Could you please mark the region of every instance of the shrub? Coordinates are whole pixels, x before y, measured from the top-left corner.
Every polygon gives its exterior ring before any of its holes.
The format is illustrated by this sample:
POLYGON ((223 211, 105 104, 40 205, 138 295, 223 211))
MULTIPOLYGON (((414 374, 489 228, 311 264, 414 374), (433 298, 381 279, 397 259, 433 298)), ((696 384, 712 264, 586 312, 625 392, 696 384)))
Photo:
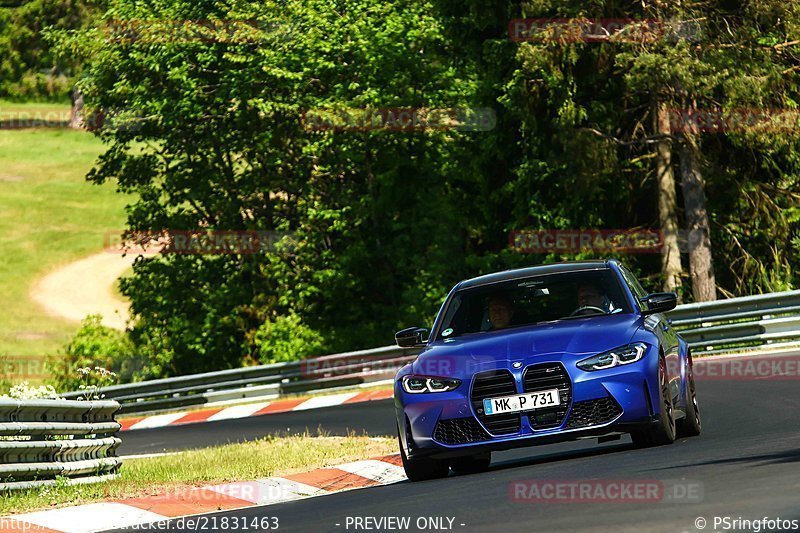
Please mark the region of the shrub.
POLYGON ((125 334, 102 325, 100 315, 92 315, 85 318, 80 328, 64 348, 64 356, 50 360, 51 384, 58 390, 76 390, 82 386, 86 387, 107 385, 118 378, 127 381, 132 380, 140 369, 139 359, 136 357, 133 345, 125 334), (111 376, 106 369, 111 369, 111 376))
POLYGON ((304 324, 298 314, 292 313, 285 316, 280 316, 273 320, 265 322, 257 331, 255 337, 255 342, 258 350, 261 363, 266 364, 298 360, 314 355, 321 355, 324 347, 324 341, 321 334, 304 324))

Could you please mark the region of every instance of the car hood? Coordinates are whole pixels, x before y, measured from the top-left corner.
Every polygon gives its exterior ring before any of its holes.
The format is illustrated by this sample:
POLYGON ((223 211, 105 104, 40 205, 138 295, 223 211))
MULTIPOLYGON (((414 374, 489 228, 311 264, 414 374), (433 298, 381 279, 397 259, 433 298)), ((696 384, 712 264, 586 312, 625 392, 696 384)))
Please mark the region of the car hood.
POLYGON ((572 354, 578 356, 595 354, 629 343, 641 323, 641 318, 629 313, 609 316, 580 318, 546 323, 494 332, 479 333, 435 342, 429 345, 412 364, 412 372, 423 375, 463 375, 495 367, 505 368, 512 362, 520 361, 526 366, 550 355, 572 354))

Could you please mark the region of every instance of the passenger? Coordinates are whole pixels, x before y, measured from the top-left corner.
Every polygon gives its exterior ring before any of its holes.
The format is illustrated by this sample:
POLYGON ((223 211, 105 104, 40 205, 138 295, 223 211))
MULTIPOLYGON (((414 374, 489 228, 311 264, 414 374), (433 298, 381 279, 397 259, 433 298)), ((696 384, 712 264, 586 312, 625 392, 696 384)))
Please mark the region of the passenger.
POLYGON ((512 301, 506 296, 497 295, 490 297, 488 304, 488 310, 489 320, 491 324, 490 330, 499 330, 509 327, 514 313, 512 301))

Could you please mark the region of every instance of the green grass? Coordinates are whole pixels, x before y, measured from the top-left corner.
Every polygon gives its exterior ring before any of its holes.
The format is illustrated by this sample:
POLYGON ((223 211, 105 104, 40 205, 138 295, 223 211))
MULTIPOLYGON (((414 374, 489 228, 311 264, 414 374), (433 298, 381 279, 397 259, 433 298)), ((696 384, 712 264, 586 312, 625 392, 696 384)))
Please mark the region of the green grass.
MULTIPOLYGON (((59 266, 102 251, 104 232, 123 227, 126 198, 116 193, 114 185, 99 187, 86 182, 85 176, 103 150, 103 144, 89 133, 61 128, 50 129, 0 130, 0 311, 0 354, 13 358, 57 354, 79 325, 46 315, 29 297, 29 290, 38 279, 59 266)), ((0 120, 9 113, 64 110, 65 106, 57 104, 20 104, 0 102, 0 120)))
POLYGON ((28 103, 4 101, 0 100, 0 120, 17 119, 43 119, 64 121, 68 121, 70 117, 70 104, 66 104, 49 102, 45 103, 28 103))
POLYGON ((4 494, 0 501, 0 515, 6 515, 113 499, 121 499, 178 492, 194 486, 249 480, 306 471, 353 461, 396 453, 397 447, 395 438, 345 437, 311 437, 307 435, 282 437, 271 436, 254 442, 226 445, 167 456, 125 460, 119 478, 102 484, 75 486, 57 486, 4 494))

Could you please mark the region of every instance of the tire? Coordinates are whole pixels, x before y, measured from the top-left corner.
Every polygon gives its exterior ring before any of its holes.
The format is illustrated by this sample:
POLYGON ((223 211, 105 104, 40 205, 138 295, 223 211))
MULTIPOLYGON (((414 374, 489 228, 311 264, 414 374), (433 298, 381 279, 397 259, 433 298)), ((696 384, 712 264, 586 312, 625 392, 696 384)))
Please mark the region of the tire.
POLYGON ((677 437, 690 437, 697 436, 701 433, 702 425, 696 395, 695 383, 693 374, 692 365, 688 365, 687 370, 686 396, 685 400, 686 406, 686 416, 678 422, 677 433, 677 437))
POLYGON ((658 422, 645 429, 637 431, 631 432, 631 437, 635 446, 641 448, 671 444, 675 441, 677 432, 672 400, 670 392, 665 359, 660 356, 658 377, 659 385, 659 396, 660 414, 658 422))
POLYGON ((483 472, 487 470, 491 462, 491 452, 452 459, 450 463, 450 468, 455 472, 459 474, 473 474, 483 472))
POLYGON ((408 458, 398 431, 398 439, 401 455, 402 464, 408 479, 412 482, 443 478, 447 476, 449 472, 449 464, 447 460, 440 460, 428 458, 408 458))

